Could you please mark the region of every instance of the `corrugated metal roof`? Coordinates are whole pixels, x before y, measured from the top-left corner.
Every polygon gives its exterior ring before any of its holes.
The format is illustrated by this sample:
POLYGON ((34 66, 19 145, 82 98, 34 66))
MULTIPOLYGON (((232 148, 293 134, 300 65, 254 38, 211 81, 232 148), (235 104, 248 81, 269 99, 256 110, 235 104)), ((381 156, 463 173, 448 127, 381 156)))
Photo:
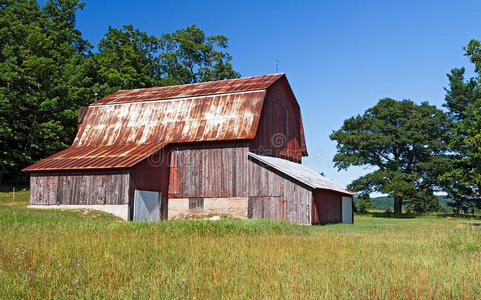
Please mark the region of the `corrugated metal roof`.
POLYGON ((355 195, 355 193, 332 181, 321 175, 317 172, 312 170, 301 164, 296 163, 285 159, 249 153, 249 156, 252 157, 260 162, 265 164, 313 188, 325 189, 330 190, 337 191, 342 193, 351 195, 355 195))
MULTIPOLYGON (((256 134, 267 88, 282 78, 287 81, 284 74, 269 75, 177 86, 120 91, 97 101, 89 106, 75 139, 71 147, 22 170, 25 171, 64 170, 86 169, 123 168, 130 167, 159 150, 167 144, 172 143, 205 141, 244 140, 253 139, 256 134)), ((301 119, 301 147, 307 156, 301 119)))
POLYGON ((222 140, 229 140, 250 139, 255 137, 257 127, 266 91, 255 91, 198 97, 144 102, 134 102, 112 105, 90 106, 79 133, 74 141, 73 146, 129 144, 158 143, 171 143, 222 140))
POLYGON ((28 171, 61 170, 101 168, 123 168, 132 166, 169 143, 228 140, 238 140, 251 139, 255 137, 266 91, 256 91, 177 99, 90 106, 88 110, 78 133, 71 147, 23 170, 28 171))
POLYGON ((167 99, 185 97, 201 96, 237 92, 241 92, 267 89, 267 88, 286 74, 276 74, 227 80, 207 82, 183 85, 160 87, 129 90, 122 90, 112 94, 93 103, 93 105, 98 105, 116 103, 122 103, 136 101, 143 101, 167 99))
POLYGON ((96 169, 119 168, 126 168, 132 166, 161 149, 165 144, 120 145, 77 147, 71 147, 53 155, 33 165, 22 170, 24 171, 49 171, 71 169, 96 169))

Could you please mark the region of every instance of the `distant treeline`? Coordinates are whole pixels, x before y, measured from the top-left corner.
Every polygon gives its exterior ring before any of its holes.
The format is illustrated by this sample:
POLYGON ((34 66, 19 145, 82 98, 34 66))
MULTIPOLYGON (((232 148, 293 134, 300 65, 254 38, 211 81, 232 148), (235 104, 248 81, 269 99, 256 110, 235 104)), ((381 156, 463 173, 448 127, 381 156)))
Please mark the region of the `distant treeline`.
MULTIPOLYGON (((371 198, 372 204, 371 208, 374 209, 384 210, 389 209, 393 210, 393 199, 392 197, 384 196, 381 196, 377 197, 373 197, 371 198)), ((452 207, 448 204, 454 201, 450 198, 446 196, 437 196, 437 200, 438 200, 440 205, 439 210, 440 211, 452 211, 452 207)), ((358 198, 355 198, 355 202, 357 205, 358 201, 358 198)), ((406 205, 404 205, 403 208, 406 209, 406 205)))

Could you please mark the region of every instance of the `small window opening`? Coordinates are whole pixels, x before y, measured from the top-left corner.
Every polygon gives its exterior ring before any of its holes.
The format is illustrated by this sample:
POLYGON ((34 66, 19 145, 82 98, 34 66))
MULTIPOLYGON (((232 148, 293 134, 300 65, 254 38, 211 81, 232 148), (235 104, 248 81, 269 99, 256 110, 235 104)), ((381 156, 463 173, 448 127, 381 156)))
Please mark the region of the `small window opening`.
POLYGON ((204 207, 204 199, 202 198, 192 198, 194 199, 189 199, 189 209, 192 210, 202 210, 204 207))

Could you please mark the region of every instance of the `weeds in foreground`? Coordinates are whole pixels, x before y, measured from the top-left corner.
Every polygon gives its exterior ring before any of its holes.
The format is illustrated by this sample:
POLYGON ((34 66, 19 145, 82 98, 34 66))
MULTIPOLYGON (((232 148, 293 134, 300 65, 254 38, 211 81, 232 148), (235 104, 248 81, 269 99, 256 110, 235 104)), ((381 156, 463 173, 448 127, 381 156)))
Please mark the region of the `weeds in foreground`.
POLYGON ((39 210, 29 209, 24 205, 0 205, 0 298, 241 298, 390 299, 396 298, 415 299, 478 299, 481 292, 481 227, 478 220, 431 215, 408 218, 384 218, 369 216, 356 216, 354 225, 305 226, 280 221, 223 219, 217 221, 203 220, 188 220, 153 223, 120 222, 104 213, 39 210))

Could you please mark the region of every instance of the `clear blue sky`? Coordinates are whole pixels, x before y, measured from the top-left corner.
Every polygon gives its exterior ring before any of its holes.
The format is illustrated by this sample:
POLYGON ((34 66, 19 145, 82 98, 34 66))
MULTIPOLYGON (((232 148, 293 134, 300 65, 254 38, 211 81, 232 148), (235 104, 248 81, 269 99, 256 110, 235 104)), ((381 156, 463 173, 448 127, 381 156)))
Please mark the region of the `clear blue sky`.
POLYGON ((230 39, 230 52, 234 59, 233 66, 244 76, 250 76, 275 73, 275 60, 279 60, 279 72, 285 72, 301 107, 309 155, 304 161, 306 165, 345 185, 367 171, 361 168, 354 168, 339 173, 333 166, 332 159, 336 151, 334 142, 330 141, 329 134, 340 127, 344 119, 363 112, 381 98, 410 99, 416 102, 427 101, 438 106, 444 101, 444 88, 447 84, 446 74, 454 67, 465 66, 472 71, 462 48, 473 38, 481 39, 481 1, 184 1, 180 0, 174 1, 86 1, 87 5, 78 17, 78 27, 87 39, 95 45, 107 30, 108 26, 119 27, 125 24, 132 24, 139 29, 155 36, 194 24, 210 34, 224 34, 230 39))

